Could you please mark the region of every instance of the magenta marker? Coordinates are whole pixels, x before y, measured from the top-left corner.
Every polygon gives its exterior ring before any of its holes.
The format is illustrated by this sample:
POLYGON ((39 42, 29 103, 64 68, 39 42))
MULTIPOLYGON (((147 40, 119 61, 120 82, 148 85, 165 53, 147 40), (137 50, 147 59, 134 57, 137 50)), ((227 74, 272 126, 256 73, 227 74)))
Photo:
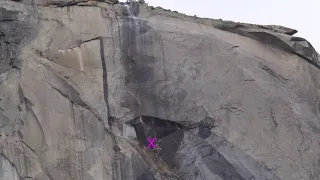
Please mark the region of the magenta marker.
POLYGON ((149 144, 147 148, 150 148, 152 146, 155 150, 156 146, 153 144, 156 139, 157 138, 153 138, 151 141, 150 138, 148 138, 149 144))

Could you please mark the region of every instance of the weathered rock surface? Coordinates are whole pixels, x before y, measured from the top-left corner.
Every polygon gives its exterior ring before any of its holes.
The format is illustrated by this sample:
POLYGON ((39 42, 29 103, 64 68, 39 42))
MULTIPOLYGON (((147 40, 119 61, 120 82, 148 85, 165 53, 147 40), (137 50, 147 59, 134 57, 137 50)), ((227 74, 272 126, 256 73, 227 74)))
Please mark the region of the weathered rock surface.
POLYGON ((23 0, 19 2, 6 0, 0 2, 0 180, 70 180, 136 180, 180 179, 211 180, 320 180, 320 94, 319 55, 307 40, 293 36, 297 30, 279 26, 265 26, 190 17, 177 13, 134 4, 128 5, 111 1, 23 0), (156 149, 148 148, 148 138, 155 138, 156 149))

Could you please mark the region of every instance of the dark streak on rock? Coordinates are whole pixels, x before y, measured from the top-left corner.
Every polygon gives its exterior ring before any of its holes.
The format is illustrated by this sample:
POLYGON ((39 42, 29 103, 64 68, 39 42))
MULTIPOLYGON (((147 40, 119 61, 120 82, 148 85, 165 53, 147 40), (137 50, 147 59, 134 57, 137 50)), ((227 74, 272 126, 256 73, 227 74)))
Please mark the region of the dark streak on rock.
POLYGON ((214 127, 216 127, 215 122, 215 120, 213 118, 209 117, 205 117, 204 119, 200 121, 199 125, 198 136, 204 139, 209 137, 212 133, 211 134, 211 129, 214 127))
MULTIPOLYGON (((58 7, 64 7, 75 6, 80 2, 72 1, 65 2, 63 1, 59 1, 57 2, 53 2, 48 5, 54 5, 58 7)), ((85 2, 87 2, 86 0, 85 2)))
MULTIPOLYGON (((104 38, 100 37, 100 50, 101 60, 103 72, 103 83, 104 99, 107 107, 108 119, 108 125, 110 129, 110 133, 113 143, 114 147, 118 147, 116 138, 114 134, 112 132, 112 126, 114 122, 112 121, 115 120, 111 116, 109 104, 108 95, 108 88, 107 71, 105 57, 104 48, 104 44, 103 39, 104 38)), ((115 153, 115 154, 112 160, 112 173, 113 179, 117 179, 122 177, 117 177, 117 173, 119 169, 118 160, 120 155, 118 150, 116 148, 115 153)), ((104 122, 103 120, 102 122, 104 122)))
POLYGON ((275 130, 278 126, 278 124, 275 117, 274 109, 272 108, 270 108, 270 112, 272 121, 274 125, 275 130))
POLYGON ((235 167, 223 156, 213 147, 211 146, 204 146, 200 148, 199 153, 201 154, 203 161, 203 163, 207 165, 207 166, 213 174, 217 175, 223 179, 226 180, 228 179, 233 180, 231 179, 238 180, 245 180, 237 171, 236 167, 235 167))
POLYGON ((75 116, 74 111, 74 107, 73 102, 69 100, 70 104, 71 118, 73 121, 75 127, 76 125, 75 116))
POLYGON ((252 54, 253 56, 267 63, 272 64, 270 62, 256 55, 252 54))
POLYGON ((19 21, 18 17, 19 11, 10 10, 0 7, 0 74, 4 73, 11 69, 20 69, 20 64, 19 55, 21 52, 21 47, 30 41, 32 37, 32 33, 36 32, 35 28, 36 26, 28 21, 29 17, 28 15, 25 17, 25 21, 19 21))
POLYGON ((108 117, 110 117, 110 113, 109 110, 110 112, 108 97, 108 88, 107 75, 107 71, 105 59, 104 47, 104 43, 102 38, 100 38, 100 50, 101 60, 103 72, 103 86, 104 94, 104 98, 107 108, 108 113, 108 117))
POLYGON ((130 16, 130 14, 136 17, 139 13, 139 5, 135 3, 130 4, 129 11, 122 5, 122 15, 123 23, 119 30, 119 32, 122 38, 120 40, 120 49, 122 53, 121 61, 125 69, 125 78, 127 83, 132 83, 131 82, 139 84, 144 83, 151 79, 154 75, 154 69, 150 66, 144 63, 145 59, 143 55, 139 55, 141 54, 140 50, 143 50, 142 44, 138 41, 139 36, 140 37, 150 29, 146 21, 141 19, 130 16))
POLYGON ((237 45, 235 45, 230 48, 233 49, 240 47, 237 45))
MULTIPOLYGON (((66 88, 69 90, 73 90, 71 91, 66 91, 66 92, 56 87, 49 82, 47 80, 48 85, 49 85, 55 90, 58 92, 67 99, 71 101, 73 103, 75 103, 83 107, 88 108, 88 107, 85 102, 82 101, 80 97, 79 93, 77 93, 77 91, 72 88, 66 88)), ((67 87, 71 87, 73 86, 67 85, 67 87)))

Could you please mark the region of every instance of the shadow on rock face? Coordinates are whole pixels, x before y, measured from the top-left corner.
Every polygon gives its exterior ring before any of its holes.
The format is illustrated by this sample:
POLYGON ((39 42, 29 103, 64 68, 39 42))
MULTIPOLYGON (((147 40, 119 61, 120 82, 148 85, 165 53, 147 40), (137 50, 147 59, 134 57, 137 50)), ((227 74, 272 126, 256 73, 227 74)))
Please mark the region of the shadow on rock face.
POLYGON ((156 180, 156 178, 151 174, 153 173, 148 172, 150 171, 146 171, 138 177, 137 180, 156 180))
POLYGON ((245 180, 244 178, 240 176, 235 167, 223 156, 215 149, 211 146, 205 146, 199 150, 200 155, 201 154, 203 161, 204 164, 209 168, 212 173, 224 179, 225 180, 245 180))
POLYGON ((270 171, 265 165, 258 162, 250 156, 229 142, 224 138, 217 135, 210 130, 216 126, 214 118, 206 117, 200 121, 197 134, 196 135, 192 129, 187 128, 182 125, 172 121, 149 116, 142 116, 129 122, 134 128, 136 132, 138 140, 143 147, 159 155, 159 157, 183 179, 207 179, 199 177, 209 177, 226 180, 262 179, 266 180, 269 179, 279 180, 279 178, 270 171), (156 149, 146 147, 150 144, 147 138, 151 139, 156 138, 154 145, 156 145, 156 149))
POLYGON ((139 66, 135 66, 131 68, 128 74, 127 79, 128 80, 131 82, 138 83, 144 83, 151 79, 153 79, 154 69, 151 67, 146 65, 143 65, 139 66))
POLYGON ((198 136, 204 139, 209 137, 212 134, 211 131, 212 128, 215 127, 215 120, 213 118, 209 117, 205 117, 204 119, 200 121, 199 125, 198 136))
POLYGON ((159 140, 160 152, 159 154, 162 159, 169 165, 172 167, 177 167, 179 164, 175 158, 176 154, 176 153, 178 150, 181 142, 182 142, 184 134, 182 130, 178 130, 180 131, 175 131, 175 132, 159 140))
MULTIPOLYGON (((31 32, 34 30, 34 25, 30 24, 30 22, 23 22, 18 20, 18 16, 19 12, 5 9, 0 7, 0 74, 1 74, 13 68, 19 68, 20 64, 18 57, 21 51, 21 47, 26 44, 30 37, 31 32)), ((28 16, 24 19, 28 20, 28 16)))

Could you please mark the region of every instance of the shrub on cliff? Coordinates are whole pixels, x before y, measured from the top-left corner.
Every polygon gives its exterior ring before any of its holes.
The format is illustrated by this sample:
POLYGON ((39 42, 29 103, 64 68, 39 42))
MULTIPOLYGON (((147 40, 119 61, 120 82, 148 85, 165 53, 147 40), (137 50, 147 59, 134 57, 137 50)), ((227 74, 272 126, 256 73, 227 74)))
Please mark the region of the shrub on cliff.
POLYGON ((128 3, 133 3, 146 4, 145 0, 127 0, 128 3))
POLYGON ((139 4, 146 4, 145 0, 138 0, 139 4))

